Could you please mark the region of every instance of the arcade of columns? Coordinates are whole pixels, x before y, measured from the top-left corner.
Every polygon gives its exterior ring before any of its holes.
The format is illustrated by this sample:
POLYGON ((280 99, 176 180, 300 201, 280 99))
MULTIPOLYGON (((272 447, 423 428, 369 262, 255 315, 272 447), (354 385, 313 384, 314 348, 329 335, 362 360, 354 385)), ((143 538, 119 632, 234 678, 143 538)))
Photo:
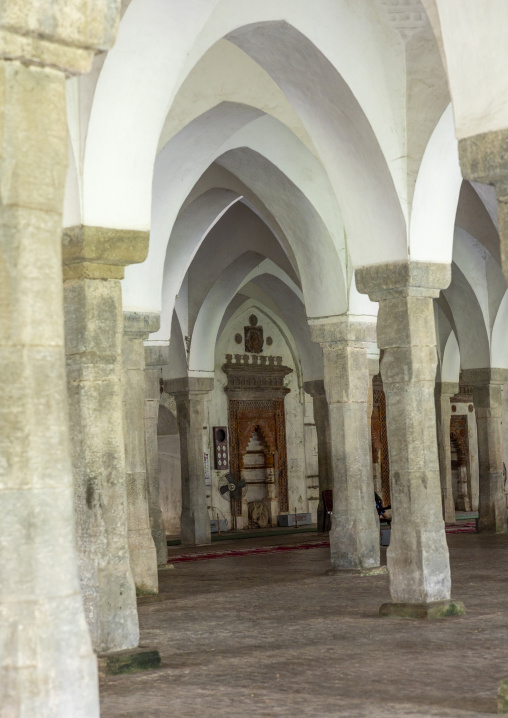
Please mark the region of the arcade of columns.
MULTIPOLYGON (((62 233, 62 208, 67 158, 65 78, 89 71, 94 53, 110 48, 119 18, 119 0, 37 2, 28 16, 18 2, 4 2, 0 14, 2 44, 0 70, 2 101, 0 187, 0 476, 1 530, 0 551, 0 716, 89 718, 99 715, 96 654, 135 648, 139 640, 135 592, 157 592, 157 565, 166 561, 165 539, 158 502, 156 431, 159 368, 163 358, 142 343, 157 326, 158 316, 123 312, 120 284, 125 266, 145 260, 148 233, 79 226, 62 233), (41 25, 47 28, 43 39, 35 31, 41 25)), ((358 289, 380 304, 377 331, 390 441, 391 495, 394 519, 388 565, 392 603, 382 606, 381 615, 440 616, 463 612, 461 601, 453 601, 442 509, 451 517, 449 477, 438 465, 447 466, 446 429, 450 387, 440 387, 437 428, 435 404, 436 346, 432 300, 451 282, 449 266, 429 263, 402 262, 361 268, 355 274, 358 289)), ((371 497, 370 433, 366 418, 369 399, 369 365, 366 346, 374 337, 374 325, 356 323, 345 315, 334 322, 311 324, 312 339, 324 349, 324 386, 311 386, 320 438, 320 472, 324 488, 331 472, 337 509, 331 535, 331 559, 333 571, 379 572, 378 528, 371 497)), ((466 379, 473 387, 477 413, 480 471, 480 531, 506 531, 501 444, 501 386, 506 378, 488 369, 472 370, 466 379)), ((210 540, 206 505, 198 490, 201 468, 195 434, 200 428, 208 382, 183 378, 168 386, 177 399, 184 483, 183 538, 191 544, 210 540)), ((508 132, 502 130, 461 141, 460 147, 463 176, 495 185, 498 197, 503 263, 508 274, 508 132)))

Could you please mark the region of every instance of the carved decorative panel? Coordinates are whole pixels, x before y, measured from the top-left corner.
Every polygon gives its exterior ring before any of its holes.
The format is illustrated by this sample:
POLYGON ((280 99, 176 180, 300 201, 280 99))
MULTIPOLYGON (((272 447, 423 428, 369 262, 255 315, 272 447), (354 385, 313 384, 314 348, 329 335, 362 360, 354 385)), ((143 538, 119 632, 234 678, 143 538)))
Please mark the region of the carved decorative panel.
MULTIPOLYGON (((284 398, 289 391, 284 385, 284 377, 293 370, 288 367, 283 366, 281 357, 261 357, 262 361, 258 361, 259 357, 255 356, 251 364, 248 355, 237 355, 234 363, 231 355, 227 355, 223 370, 229 379, 225 390, 228 396, 228 418, 230 441, 230 470, 237 477, 241 477, 243 457, 253 433, 257 430, 261 435, 269 453, 273 457, 277 486, 279 509, 282 513, 289 511, 286 436, 284 398)), ((241 503, 236 501, 232 508, 237 515, 241 514, 241 503)))
POLYGON ((373 395, 373 411, 371 427, 372 431, 373 459, 376 458, 380 461, 381 471, 381 485, 383 501, 386 506, 391 503, 390 493, 390 476, 386 414, 386 401, 385 396, 380 379, 375 381, 373 395))

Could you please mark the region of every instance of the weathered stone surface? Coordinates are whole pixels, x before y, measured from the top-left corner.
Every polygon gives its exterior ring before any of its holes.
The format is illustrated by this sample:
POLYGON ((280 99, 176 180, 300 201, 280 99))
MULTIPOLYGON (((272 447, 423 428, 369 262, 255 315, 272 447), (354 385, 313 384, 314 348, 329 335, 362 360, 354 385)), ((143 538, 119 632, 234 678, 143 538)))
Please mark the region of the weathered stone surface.
POLYGON ((80 576, 86 615, 95 649, 100 652, 136 647, 139 637, 135 590, 130 567, 127 539, 127 518, 124 443, 122 423, 121 376, 121 353, 122 323, 120 282, 79 279, 64 282, 66 348, 70 427, 74 474, 80 576))
POLYGON ((473 387, 473 397, 476 415, 478 443, 479 475, 479 531, 488 532, 503 533, 507 531, 506 500, 504 490, 502 432, 503 407, 502 402, 502 389, 507 377, 507 370, 493 368, 463 370, 463 381, 473 387))
POLYGON ((448 382, 437 382, 435 388, 436 420, 439 465, 441 482, 441 490, 443 517, 446 523, 451 523, 455 522, 455 508, 452 485, 451 460, 450 430, 451 408, 450 399, 458 390, 458 383, 448 382))
POLYGON ((207 393, 213 389, 213 379, 188 377, 184 377, 165 382, 165 391, 174 396, 176 401, 181 454, 182 499, 181 530, 182 545, 192 545, 207 544, 211 542, 210 521, 207 506, 204 477, 203 441, 202 430, 204 418, 204 400, 207 393))
POLYGON ((152 535, 149 516, 145 445, 145 362, 144 341, 150 334, 158 329, 160 324, 159 314, 149 313, 124 312, 124 332, 122 346, 124 425, 126 476, 128 541, 131 567, 138 594, 156 593, 158 589, 157 568, 157 555, 152 535))
POLYGON ((63 235, 63 245, 64 279, 123 279, 125 266, 132 264, 143 262, 146 258, 148 251, 149 233, 144 231, 124 230, 80 225, 65 229, 63 235))
POLYGON ((459 156, 462 173, 465 179, 494 185, 498 201, 498 214, 501 260, 504 275, 508 279, 508 128, 464 138, 459 141, 459 156))
POLYGON ((497 706, 498 714, 508 714, 508 678, 500 682, 497 695, 497 706))
POLYGON ((387 553, 391 595, 395 603, 428 603, 450 599, 451 584, 448 553, 442 515, 434 394, 437 357, 432 298, 449 283, 451 275, 449 266, 418 263, 396 263, 362 268, 355 273, 358 290, 368 293, 371 299, 380 302, 377 329, 379 347, 383 350, 381 372, 386 396, 391 488, 392 522, 391 541, 387 553))
POLYGON ((158 650, 140 646, 138 648, 131 650, 120 651, 112 653, 98 655, 98 663, 99 675, 103 676, 110 675, 116 675, 136 673, 141 671, 154 669, 160 667, 161 663, 161 658, 158 650))
MULTIPOLYGON (((68 46, 74 37, 80 49, 63 51, 35 38, 27 39, 18 36, 30 30, 29 23, 35 19, 24 3, 6 1, 0 8, 0 57, 11 61, 0 60, 0 510, 3 522, 0 546, 0 713, 10 717, 36 718, 95 717, 99 715, 96 665, 79 590, 65 376, 63 317, 61 285, 61 218, 67 163, 65 73, 43 67, 48 63, 69 71, 86 69, 92 60, 88 38, 71 19, 59 37, 68 46), (31 67, 33 49, 41 52, 31 67)), ((78 3, 70 1, 67 8, 76 11, 78 3)), ((109 38, 115 30, 103 24, 109 38)), ((47 3, 43 3, 46 13, 52 13, 47 3)))
POLYGON ((310 322, 312 341, 319 341, 323 349, 324 379, 330 425, 334 504, 330 537, 331 564, 334 569, 361 569, 379 566, 380 556, 378 522, 376 514, 371 463, 371 444, 370 431, 367 420, 367 407, 369 391, 369 369, 366 344, 376 338, 374 323, 356 322, 345 316, 338 317, 336 322, 316 323, 310 322))
MULTIPOLYGON (((56 53, 61 45, 73 48, 80 48, 89 52, 92 57, 94 51, 107 50, 114 42, 119 20, 121 0, 92 0, 86 3, 74 0, 31 0, 29 9, 24 1, 17 0, 4 0, 0 7, 0 27, 13 34, 28 38, 41 39, 56 53)), ((45 65, 55 65, 54 59, 45 55, 33 57, 23 47, 23 56, 25 60, 32 60, 45 65)), ((3 57, 12 57, 9 44, 6 42, 3 57)), ((73 66, 62 65, 58 64, 62 70, 73 66)))
POLYGON ((452 599, 426 603, 388 603, 384 604, 380 607, 379 614, 382 617, 398 618, 421 619, 433 620, 453 617, 462 616, 466 613, 464 604, 460 601, 453 601, 452 599))
POLYGON ((384 575, 388 573, 387 566, 374 566, 376 567, 366 568, 351 569, 343 568, 331 568, 324 573, 327 575, 348 575, 363 576, 384 575))
POLYGON ((162 376, 162 366, 168 363, 168 347, 152 346, 145 346, 145 448, 148 494, 150 527, 157 554, 157 564, 164 567, 167 562, 167 545, 166 534, 160 502, 159 493, 160 474, 157 431, 160 397, 160 380, 162 376))
POLYGON ((319 500, 317 510, 317 520, 318 530, 321 531, 323 525, 324 507, 322 492, 326 490, 333 490, 333 476, 331 438, 329 414, 324 384, 324 380, 316 380, 304 382, 304 390, 313 397, 313 406, 314 418, 316 429, 318 448, 319 495, 319 500))

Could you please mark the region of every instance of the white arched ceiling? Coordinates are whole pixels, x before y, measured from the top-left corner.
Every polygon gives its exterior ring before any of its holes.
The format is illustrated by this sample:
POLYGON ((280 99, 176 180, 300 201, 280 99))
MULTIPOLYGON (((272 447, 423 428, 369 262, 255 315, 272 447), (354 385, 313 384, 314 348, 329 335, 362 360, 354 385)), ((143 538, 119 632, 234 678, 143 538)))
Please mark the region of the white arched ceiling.
POLYGON ((300 287, 300 281, 290 262, 268 226, 263 221, 252 209, 241 201, 234 204, 209 233, 201 245, 188 269, 189 305, 189 326, 191 331, 204 299, 213 285, 219 278, 226 267, 238 257, 249 251, 253 251, 274 262, 300 287))
POLYGON ((189 375, 213 375, 214 367, 214 357, 218 331, 226 308, 243 285, 247 283, 260 274, 273 273, 281 278, 302 302, 303 298, 301 291, 287 275, 270 260, 264 258, 256 252, 249 251, 236 259, 227 267, 208 293, 197 316, 192 335, 189 356, 189 375))
POLYGON ((204 239, 214 226, 234 203, 240 198, 232 192, 222 189, 214 189, 200 196, 180 214, 172 232, 161 270, 157 274, 157 284, 145 287, 141 280, 133 273, 128 275, 123 285, 124 302, 125 306, 140 301, 150 293, 157 297, 161 308, 161 325, 157 336, 164 339, 169 337, 169 328, 168 324, 171 320, 175 301, 190 264, 204 239), (159 276, 163 283, 159 285, 159 276))
POLYGON ((344 275, 339 253, 345 256, 343 228, 332 191, 319 163, 283 125, 265 115, 261 122, 252 122, 224 143, 223 118, 240 123, 252 118, 249 108, 239 108, 224 102, 205 117, 199 118, 169 142, 158 157, 154 179, 154 203, 149 255, 145 263, 127 268, 124 284, 125 306, 160 308, 166 246, 171 252, 172 241, 167 241, 180 208, 194 183, 214 159, 223 152, 220 162, 247 184, 276 218, 293 250, 306 299, 307 312, 313 317, 341 313, 347 309, 344 275), (320 211, 306 198, 309 194, 320 211), (327 293, 320 291, 323 284, 328 287, 327 293), (211 145, 206 153, 203 146, 208 143, 211 145), (257 149, 248 153, 248 146, 257 149), (296 183, 304 187, 304 194, 296 183), (257 154, 260 150, 268 157, 257 154), (212 131, 217 127, 217 137, 212 131))
POLYGON ((319 21, 308 3, 235 0, 169 3, 164 0, 133 0, 124 16, 116 44, 107 57, 97 86, 89 127, 84 169, 84 223, 93 225, 146 230, 150 223, 151 179, 161 129, 174 96, 195 63, 216 42, 226 35, 263 66, 284 92, 301 119, 326 168, 341 204, 351 243, 352 260, 360 265, 408 256, 404 218, 385 156, 389 158, 394 175, 403 183, 403 138, 402 115, 396 93, 389 92, 384 79, 389 75, 393 83, 404 80, 399 51, 380 32, 376 10, 341 0, 322 0, 321 11, 334 22, 319 21), (355 96, 368 108, 368 120, 355 96), (371 243, 377 233, 384 242, 371 243), (298 32, 305 27, 310 39, 298 32), (283 13, 286 22, 278 22, 283 13))
POLYGON ((508 76, 504 69, 508 66, 508 44, 506 40, 506 28, 508 24, 508 3, 504 0, 489 0, 483 3, 476 0, 423 0, 443 54, 454 110, 456 133, 459 139, 487 132, 506 128, 508 124, 508 106, 506 99, 508 92, 508 76))
POLYGON ((458 382, 460 372, 461 362, 459 346, 455 335, 453 331, 451 331, 448 337, 443 353, 441 365, 441 375, 440 380, 443 382, 458 382))
POLYGON ((456 330, 460 351, 462 369, 479 368, 486 368, 490 366, 490 348, 489 337, 485 323, 484 316, 476 295, 468 281, 456 264, 452 262, 452 280, 450 286, 442 292, 453 314, 454 329, 456 330))
POLYGON ((508 333, 507 329, 508 325, 508 292, 506 292, 500 304, 495 320, 492 332, 491 347, 491 366, 499 368, 508 368, 508 333))
MULTIPOLYGON (((484 194, 479 194, 469 181, 462 181, 455 224, 482 243, 499 265, 501 265, 499 234, 485 201, 490 203, 490 193, 484 194)), ((497 201, 494 188, 489 187, 494 195, 497 221, 497 201)), ((482 188, 489 186, 476 184, 482 188)))
POLYGON ((290 129, 293 134, 311 151, 316 154, 315 149, 298 116, 280 88, 266 72, 244 52, 234 44, 225 40, 219 40, 200 59, 192 69, 181 86, 172 104, 164 124, 159 141, 159 151, 166 145, 168 141, 193 120, 222 102, 230 102, 257 108, 264 113, 269 114, 290 129))
POLYGON ((454 263, 458 266, 473 290, 481 308, 485 324, 490 334, 498 309, 506 290, 506 281, 499 265, 481 242, 461 228, 456 227, 455 232, 453 259, 454 263))
POLYGON ((449 263, 452 257, 454 224, 462 179, 459 165, 457 143, 454 132, 452 109, 450 105, 440 119, 429 141, 422 160, 415 187, 410 229, 410 255, 412 260, 449 263))
POLYGON ((173 312, 171 327, 171 332, 169 346, 168 373, 168 378, 178 378, 187 376, 187 355, 185 343, 177 313, 173 312))

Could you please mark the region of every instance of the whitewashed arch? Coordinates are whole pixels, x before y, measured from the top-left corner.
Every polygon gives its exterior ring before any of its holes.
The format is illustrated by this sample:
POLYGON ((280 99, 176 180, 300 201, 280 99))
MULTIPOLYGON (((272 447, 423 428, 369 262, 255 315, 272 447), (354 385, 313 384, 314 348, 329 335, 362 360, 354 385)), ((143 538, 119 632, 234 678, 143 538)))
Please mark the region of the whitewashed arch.
POLYGON ((455 333, 451 330, 443 352, 441 367, 441 375, 440 380, 443 382, 458 382, 461 367, 460 350, 455 333))
POLYGON ((298 298, 303 301, 302 292, 286 274, 270 260, 264 258, 255 252, 247 252, 235 260, 226 268, 217 282, 213 285, 201 307, 194 325, 189 354, 189 376, 213 376, 215 347, 219 328, 226 308, 244 284, 250 281, 260 274, 273 273, 284 281, 298 298))
POLYGON ((504 295, 499 307, 495 320, 492 332, 491 345, 491 366, 498 368, 508 368, 508 290, 504 295))
POLYGON ((312 341, 304 304, 284 279, 271 272, 257 275, 246 287, 245 282, 239 291, 243 294, 253 296, 251 292, 253 285, 256 289, 255 296, 256 301, 262 301, 265 307, 270 302, 276 306, 277 316, 281 318, 289 329, 295 341, 302 368, 304 380, 309 381, 323 379, 323 359, 321 347, 312 341))
MULTIPOLYGON (((164 266, 174 261, 176 249, 184 251, 184 245, 179 243, 173 248, 172 230, 180 209, 195 183, 213 161, 218 160, 248 186, 277 221, 294 254, 309 310, 313 316, 342 313, 347 307, 344 274, 341 258, 345 257, 344 231, 332 189, 318 161, 287 128, 268 116, 259 117, 251 109, 224 103, 197 119, 169 142, 157 158, 154 177, 154 201, 149 254, 145 263, 127 268, 123 291, 126 305, 160 310, 164 266), (326 281, 327 294, 317 290, 316 280, 326 281), (239 129, 229 137, 233 127, 239 129)), ((175 295, 178 289, 172 286, 167 293, 175 295)))
MULTIPOLYGON (((376 83, 388 69, 400 75, 399 55, 380 37, 377 14, 365 8, 360 14, 351 9, 350 2, 322 0, 324 11, 338 21, 337 25, 311 22, 315 15, 308 4, 255 2, 179 2, 177 19, 174 5, 161 0, 133 0, 123 18, 117 43, 107 57, 98 82, 89 126, 84 168, 84 223, 93 225, 146 230, 150 222, 152 172, 161 129, 175 93, 196 61, 218 40, 226 36, 254 58, 277 81, 297 111, 330 176, 335 193, 340 197, 354 261, 359 264, 407 257, 406 229, 394 182, 385 158, 402 157, 403 132, 383 82, 376 83), (367 60, 372 59, 368 76, 358 70, 367 60), (384 241, 373 244, 371 238, 378 234, 384 241), (356 97, 369 109, 367 118, 356 97), (280 21, 281 5, 284 9, 285 22, 280 21), (109 101, 114 92, 116 100, 114 108, 109 101), (311 38, 302 34, 305 27, 311 38)), ((401 163, 394 159, 389 161, 401 185, 401 163)))
POLYGON ((452 312, 454 325, 460 350, 461 364, 461 369, 480 368, 490 367, 490 347, 489 336, 482 311, 475 292, 462 272, 455 263, 452 263, 452 281, 450 286, 442 292, 452 312))
POLYGON ((450 263, 452 258, 455 219, 462 180, 458 157, 458 150, 454 130, 452 109, 450 105, 443 114, 432 134, 425 151, 416 182, 412 210, 410 229, 410 257, 416 261, 450 263))

